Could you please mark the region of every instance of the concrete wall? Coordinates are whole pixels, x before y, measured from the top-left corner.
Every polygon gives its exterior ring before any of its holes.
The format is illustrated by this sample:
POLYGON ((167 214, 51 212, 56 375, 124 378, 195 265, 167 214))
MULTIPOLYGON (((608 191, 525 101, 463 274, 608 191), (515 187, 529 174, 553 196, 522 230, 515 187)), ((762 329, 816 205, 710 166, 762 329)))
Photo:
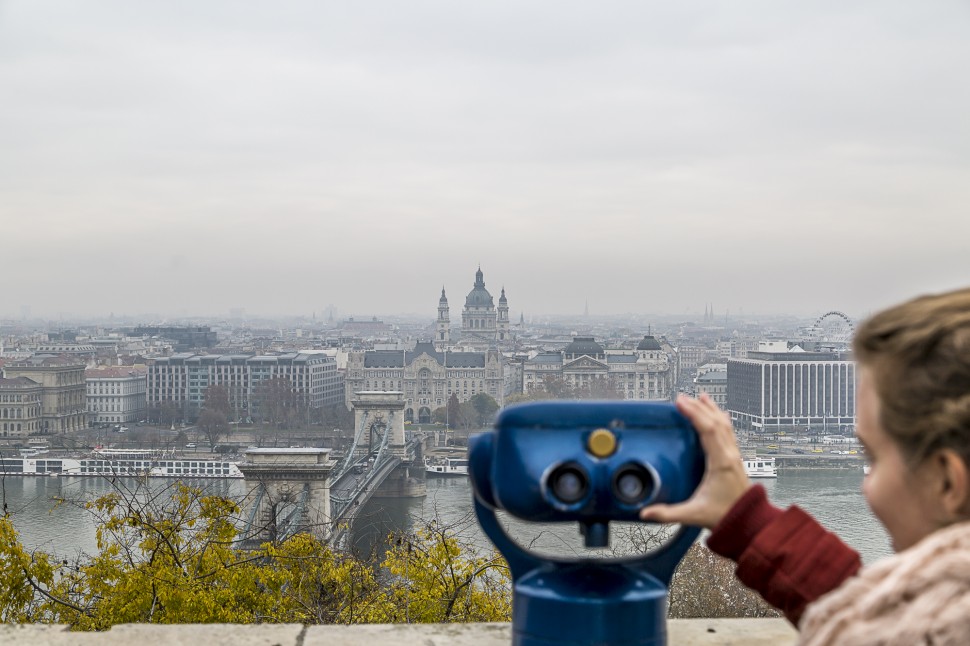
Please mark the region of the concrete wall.
MULTIPOLYGON (((302 646, 377 646, 386 644, 396 646, 507 646, 512 641, 510 624, 416 624, 337 626, 264 625, 159 625, 137 624, 121 625, 101 633, 68 632, 64 627, 34 624, 14 625, 0 625, 0 644, 40 646, 130 646, 134 644, 164 644, 168 646, 302 646)), ((668 646, 790 646, 797 642, 797 632, 785 619, 684 619, 668 621, 668 646)))

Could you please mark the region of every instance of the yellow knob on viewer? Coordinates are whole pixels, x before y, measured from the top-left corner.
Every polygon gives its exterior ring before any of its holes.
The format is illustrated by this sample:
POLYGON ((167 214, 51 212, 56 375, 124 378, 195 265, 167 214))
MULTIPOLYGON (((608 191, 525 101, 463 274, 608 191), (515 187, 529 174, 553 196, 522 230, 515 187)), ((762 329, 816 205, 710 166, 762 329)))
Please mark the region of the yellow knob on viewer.
POLYGON ((615 452, 617 445, 617 441, 615 435, 607 429, 601 428, 592 432, 588 440, 588 451, 593 455, 600 458, 607 457, 615 452))

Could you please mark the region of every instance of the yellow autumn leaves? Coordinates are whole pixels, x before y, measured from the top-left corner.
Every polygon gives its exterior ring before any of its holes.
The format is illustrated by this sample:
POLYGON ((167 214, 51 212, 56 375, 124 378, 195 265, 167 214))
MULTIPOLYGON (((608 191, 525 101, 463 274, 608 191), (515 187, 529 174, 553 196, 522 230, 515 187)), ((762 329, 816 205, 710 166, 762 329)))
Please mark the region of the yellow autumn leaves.
POLYGON ((164 491, 117 491, 86 504, 97 517, 98 554, 71 563, 24 549, 9 518, 0 518, 0 621, 60 623, 82 630, 102 630, 119 623, 351 623, 509 621, 511 593, 506 563, 496 554, 481 557, 460 544, 455 534, 432 523, 414 535, 394 537, 379 566, 332 550, 308 534, 299 534, 278 544, 268 543, 253 551, 237 550, 236 503, 179 483, 164 491))

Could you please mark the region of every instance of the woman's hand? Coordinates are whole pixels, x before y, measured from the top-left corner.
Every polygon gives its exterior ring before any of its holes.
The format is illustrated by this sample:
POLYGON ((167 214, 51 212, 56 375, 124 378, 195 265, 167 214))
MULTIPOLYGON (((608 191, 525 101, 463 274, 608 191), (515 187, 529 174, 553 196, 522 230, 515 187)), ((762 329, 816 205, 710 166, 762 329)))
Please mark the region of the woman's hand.
POLYGON ((668 523, 680 523, 713 529, 751 485, 745 471, 730 419, 705 393, 698 400, 680 394, 675 402, 678 410, 691 421, 699 436, 701 445, 706 455, 706 469, 702 481, 689 500, 674 505, 658 504, 644 508, 640 513, 641 520, 668 523))

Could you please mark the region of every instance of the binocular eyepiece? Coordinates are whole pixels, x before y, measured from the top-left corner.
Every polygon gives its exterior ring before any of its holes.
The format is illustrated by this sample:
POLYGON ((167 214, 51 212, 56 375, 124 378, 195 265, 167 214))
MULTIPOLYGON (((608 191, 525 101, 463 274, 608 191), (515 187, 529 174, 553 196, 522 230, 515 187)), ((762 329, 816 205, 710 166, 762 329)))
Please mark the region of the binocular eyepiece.
MULTIPOLYGON (((656 477, 643 465, 635 463, 629 463, 618 468, 613 474, 611 486, 612 494, 620 504, 627 506, 642 506, 653 495, 656 484, 656 477)), ((591 477, 579 463, 565 463, 553 469, 546 478, 545 485, 553 498, 566 507, 580 503, 591 491, 591 477)))
POLYGON ((646 469, 638 465, 632 464, 622 467, 616 472, 613 479, 613 492, 619 502, 628 505, 640 505, 648 500, 654 489, 654 478, 646 469))

